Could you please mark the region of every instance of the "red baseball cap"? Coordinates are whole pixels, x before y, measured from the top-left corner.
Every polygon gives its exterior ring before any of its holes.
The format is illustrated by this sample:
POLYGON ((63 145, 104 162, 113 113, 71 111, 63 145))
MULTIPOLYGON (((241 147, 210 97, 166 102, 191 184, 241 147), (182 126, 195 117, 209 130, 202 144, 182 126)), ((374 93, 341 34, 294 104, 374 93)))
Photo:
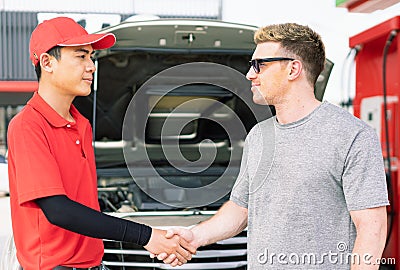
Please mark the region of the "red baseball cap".
POLYGON ((39 24, 34 30, 31 35, 30 44, 30 58, 34 66, 38 64, 41 54, 45 53, 55 46, 78 46, 91 44, 94 50, 98 50, 110 48, 115 44, 116 38, 112 33, 102 34, 89 34, 85 29, 72 19, 67 17, 58 17, 48 20, 46 20, 39 24))

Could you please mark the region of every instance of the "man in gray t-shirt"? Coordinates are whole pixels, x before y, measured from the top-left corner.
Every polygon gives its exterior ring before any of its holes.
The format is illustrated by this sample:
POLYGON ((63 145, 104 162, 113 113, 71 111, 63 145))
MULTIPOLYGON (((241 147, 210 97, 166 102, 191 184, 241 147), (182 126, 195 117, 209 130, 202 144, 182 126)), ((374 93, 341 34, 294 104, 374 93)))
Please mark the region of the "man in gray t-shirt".
MULTIPOLYGON (((232 191, 231 201, 240 206, 248 209, 248 261, 250 269, 348 269, 357 232, 349 212, 388 205, 382 157, 376 133, 373 129, 347 112, 325 101, 303 119, 286 124, 278 123, 275 117, 256 125, 247 136, 240 175, 232 191)), ((353 259, 364 260, 362 256, 353 259)))
MULTIPOLYGON (((276 116, 258 124, 252 129, 246 138, 240 173, 231 193, 231 197, 212 218, 188 230, 176 229, 169 231, 169 235, 179 234, 197 248, 236 235, 248 226, 248 269, 378 269, 377 261, 383 253, 386 237, 388 195, 386 185, 382 153, 376 132, 370 127, 344 110, 327 102, 322 103, 314 97, 314 85, 324 66, 325 50, 320 36, 308 27, 290 23, 261 27, 254 35, 256 46, 247 77, 252 83, 253 102, 262 105, 275 105, 276 116)), ((173 262, 175 258, 161 254, 157 257, 167 263, 173 262)))

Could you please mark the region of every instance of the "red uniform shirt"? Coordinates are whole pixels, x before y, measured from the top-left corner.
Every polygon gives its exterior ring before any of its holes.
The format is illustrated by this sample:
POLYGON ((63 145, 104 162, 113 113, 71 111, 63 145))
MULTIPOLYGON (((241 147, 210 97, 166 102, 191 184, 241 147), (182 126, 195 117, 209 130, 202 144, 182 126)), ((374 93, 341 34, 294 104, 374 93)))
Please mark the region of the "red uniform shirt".
POLYGON ((104 250, 102 240, 88 237, 63 229, 49 223, 41 210, 34 201, 38 198, 55 195, 64 195, 73 200, 94 209, 99 210, 97 191, 97 181, 93 148, 91 127, 88 121, 72 105, 70 111, 76 122, 71 123, 64 119, 45 102, 37 92, 18 115, 14 117, 10 123, 8 133, 8 158, 12 223, 18 259, 24 270, 47 270, 59 265, 71 266, 83 268, 100 264, 104 250))

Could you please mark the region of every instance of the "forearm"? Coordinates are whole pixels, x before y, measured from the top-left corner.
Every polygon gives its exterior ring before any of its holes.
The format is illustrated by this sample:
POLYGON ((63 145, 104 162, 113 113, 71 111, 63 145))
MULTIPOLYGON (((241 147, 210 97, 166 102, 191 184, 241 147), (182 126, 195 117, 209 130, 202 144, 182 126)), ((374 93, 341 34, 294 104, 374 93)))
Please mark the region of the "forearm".
POLYGON ((370 234, 370 232, 361 233, 357 236, 352 254, 356 256, 352 258, 356 258, 352 265, 351 270, 368 269, 379 269, 379 265, 378 262, 382 255, 385 243, 386 227, 384 230, 382 227, 382 232, 378 233, 370 234))
POLYGON ((379 260, 381 257, 385 246, 387 229, 386 214, 385 206, 371 210, 370 210, 374 215, 356 219, 355 222, 357 231, 357 235, 352 253, 355 259, 352 263, 351 270, 372 269, 379 269, 379 260))
POLYGON ((69 199, 63 195, 59 195, 37 199, 36 202, 42 210, 49 222, 60 227, 86 236, 103 239, 107 239, 119 241, 133 242, 143 246, 147 244, 151 235, 151 228, 144 225, 113 217, 102 213, 85 206, 69 199))
POLYGON ((196 246, 203 246, 211 244, 221 240, 230 238, 236 235, 245 229, 247 225, 248 215, 247 209, 239 206, 231 201, 227 201, 212 218, 197 225, 191 229, 194 235, 194 239, 196 239, 196 246))

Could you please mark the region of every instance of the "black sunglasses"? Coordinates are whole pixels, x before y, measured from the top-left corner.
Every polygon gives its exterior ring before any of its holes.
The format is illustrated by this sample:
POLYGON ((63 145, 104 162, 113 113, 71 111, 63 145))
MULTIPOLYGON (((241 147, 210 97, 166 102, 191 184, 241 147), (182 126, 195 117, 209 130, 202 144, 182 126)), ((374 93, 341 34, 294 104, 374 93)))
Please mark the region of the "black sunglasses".
POLYGON ((273 57, 271 58, 253 59, 249 61, 249 63, 254 70, 256 74, 260 73, 260 63, 271 62, 278 61, 282 61, 287 60, 292 61, 296 59, 284 57, 273 57))

